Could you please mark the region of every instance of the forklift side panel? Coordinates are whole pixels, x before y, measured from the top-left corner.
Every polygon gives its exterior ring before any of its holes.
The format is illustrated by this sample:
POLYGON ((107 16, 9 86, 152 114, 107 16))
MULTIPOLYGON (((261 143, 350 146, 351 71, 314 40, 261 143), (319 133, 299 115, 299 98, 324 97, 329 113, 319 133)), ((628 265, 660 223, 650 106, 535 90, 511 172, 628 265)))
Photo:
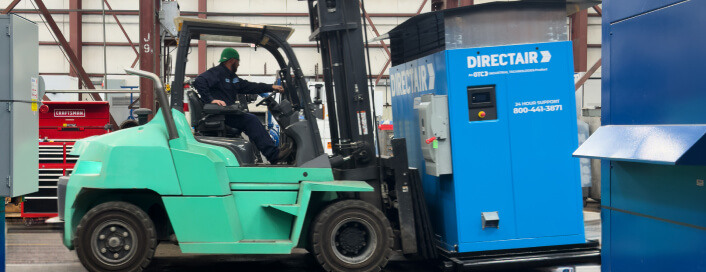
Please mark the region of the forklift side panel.
POLYGON ((228 178, 224 161, 207 149, 197 145, 187 144, 188 150, 173 149, 172 153, 177 171, 183 194, 190 196, 224 196, 230 194, 228 178))
POLYGON ((243 237, 243 233, 235 203, 234 197, 232 195, 220 197, 187 197, 183 196, 169 197, 163 197, 163 201, 177 238, 179 241, 180 245, 191 243, 204 242, 213 242, 224 243, 240 241, 243 237))
POLYGON ((292 224, 295 216, 267 206, 271 204, 280 205, 295 206, 297 199, 297 191, 234 191, 235 202, 239 213, 241 224, 243 229, 244 239, 261 240, 288 240, 290 237, 292 224), (252 219, 257 218, 257 220, 252 219))

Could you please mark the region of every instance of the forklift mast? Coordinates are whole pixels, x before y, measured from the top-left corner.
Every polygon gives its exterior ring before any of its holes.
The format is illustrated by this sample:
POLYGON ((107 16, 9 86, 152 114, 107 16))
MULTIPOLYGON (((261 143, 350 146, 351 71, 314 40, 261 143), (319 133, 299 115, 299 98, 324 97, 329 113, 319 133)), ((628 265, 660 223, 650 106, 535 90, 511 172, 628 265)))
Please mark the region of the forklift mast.
POLYGON ((379 178, 376 168, 376 157, 373 119, 374 115, 371 109, 368 80, 366 67, 359 1, 341 0, 308 0, 311 31, 310 40, 315 41, 319 44, 322 61, 332 144, 332 149, 334 156, 332 161, 337 178, 344 179, 367 180, 374 180, 379 178))

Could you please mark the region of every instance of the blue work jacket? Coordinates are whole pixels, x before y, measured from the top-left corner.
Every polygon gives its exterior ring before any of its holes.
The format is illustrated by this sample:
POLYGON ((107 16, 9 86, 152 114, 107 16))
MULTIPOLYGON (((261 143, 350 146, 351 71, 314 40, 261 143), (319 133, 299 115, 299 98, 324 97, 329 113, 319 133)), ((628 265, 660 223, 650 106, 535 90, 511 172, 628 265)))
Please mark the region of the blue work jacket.
POLYGON ((193 83, 193 87, 197 90, 204 103, 210 103, 214 100, 222 100, 228 105, 234 104, 237 99, 237 94, 260 94, 274 91, 271 84, 261 83, 253 83, 240 78, 233 72, 222 64, 211 68, 198 76, 193 83))

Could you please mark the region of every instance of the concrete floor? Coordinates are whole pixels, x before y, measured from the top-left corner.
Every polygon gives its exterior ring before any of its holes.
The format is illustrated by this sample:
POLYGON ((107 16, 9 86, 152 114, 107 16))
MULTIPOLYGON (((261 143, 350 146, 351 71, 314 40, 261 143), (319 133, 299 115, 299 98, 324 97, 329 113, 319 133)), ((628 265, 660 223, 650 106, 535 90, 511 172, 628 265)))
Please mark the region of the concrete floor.
MULTIPOLYGON (((291 255, 263 256, 209 255, 181 254, 177 246, 169 244, 160 244, 157 249, 156 255, 148 271, 233 271, 234 267, 239 271, 319 271, 318 267, 303 249, 291 255)), ((69 272, 86 271, 79 262, 74 251, 67 250, 62 244, 59 231, 48 226, 34 226, 26 227, 20 224, 8 224, 7 239, 7 271, 40 271, 69 272)), ((584 213, 587 239, 600 239, 600 217, 596 203, 591 203, 584 213)), ((435 271, 434 267, 424 263, 406 261, 398 256, 391 261, 386 270, 391 272, 398 271, 412 272, 421 271, 435 271)), ((600 272, 600 265, 581 265, 576 267, 576 272, 600 272)), ((540 270, 526 270, 529 271, 557 271, 551 268, 540 270)))

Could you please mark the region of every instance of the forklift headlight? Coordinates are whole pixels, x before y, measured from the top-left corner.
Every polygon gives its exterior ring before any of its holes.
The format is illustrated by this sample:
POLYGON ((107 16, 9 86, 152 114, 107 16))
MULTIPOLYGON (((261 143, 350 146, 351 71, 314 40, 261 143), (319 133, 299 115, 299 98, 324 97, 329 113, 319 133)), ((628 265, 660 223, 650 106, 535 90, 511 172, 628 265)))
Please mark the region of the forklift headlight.
POLYGON ((94 161, 83 161, 79 160, 75 167, 75 168, 72 173, 73 174, 80 174, 84 175, 89 174, 100 174, 102 166, 102 162, 94 161))

